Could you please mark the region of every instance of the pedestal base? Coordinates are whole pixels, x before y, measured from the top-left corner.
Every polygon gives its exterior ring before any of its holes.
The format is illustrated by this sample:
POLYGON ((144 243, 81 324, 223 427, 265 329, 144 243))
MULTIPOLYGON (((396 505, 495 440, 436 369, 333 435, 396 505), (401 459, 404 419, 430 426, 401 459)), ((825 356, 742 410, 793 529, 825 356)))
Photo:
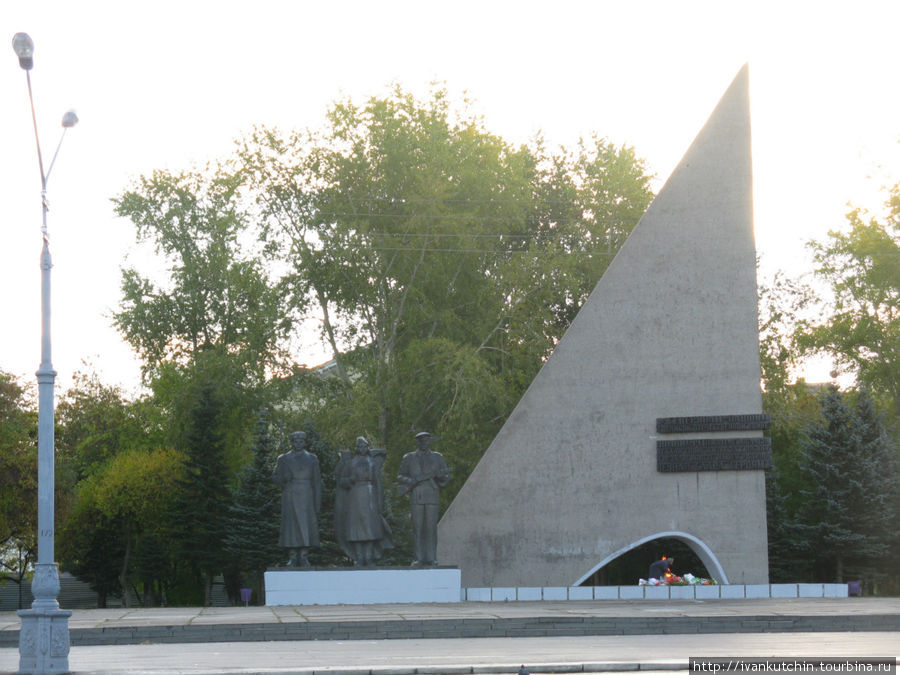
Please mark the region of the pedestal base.
POLYGON ((21 610, 17 612, 21 620, 19 647, 20 658, 19 673, 28 674, 57 674, 69 672, 68 657, 70 648, 68 620, 72 613, 70 610, 34 608, 27 610, 21 610))
POLYGON ((461 574, 459 568, 447 567, 432 568, 300 569, 270 570, 265 573, 266 606, 291 605, 371 604, 394 603, 461 602, 461 574))

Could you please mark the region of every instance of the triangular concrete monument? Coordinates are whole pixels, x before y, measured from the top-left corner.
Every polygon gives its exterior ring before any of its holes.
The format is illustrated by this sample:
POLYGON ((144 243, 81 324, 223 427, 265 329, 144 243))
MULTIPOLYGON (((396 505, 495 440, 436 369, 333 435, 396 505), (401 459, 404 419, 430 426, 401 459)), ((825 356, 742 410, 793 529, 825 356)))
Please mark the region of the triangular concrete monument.
POLYGON ((744 66, 679 164, 607 270, 574 321, 445 514, 439 525, 439 561, 461 567, 463 586, 567 586, 579 584, 606 563, 642 543, 667 536, 683 540, 700 556, 710 573, 722 583, 767 583, 768 576, 764 470, 770 463, 769 441, 761 436, 768 420, 761 412, 755 250, 753 234, 748 72, 744 66))

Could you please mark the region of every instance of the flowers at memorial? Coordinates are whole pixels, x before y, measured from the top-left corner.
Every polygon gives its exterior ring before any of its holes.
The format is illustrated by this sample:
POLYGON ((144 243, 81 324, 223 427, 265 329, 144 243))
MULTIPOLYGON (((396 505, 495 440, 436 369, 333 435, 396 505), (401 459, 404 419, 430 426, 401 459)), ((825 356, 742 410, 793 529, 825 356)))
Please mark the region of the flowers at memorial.
POLYGON ((675 575, 671 573, 667 573, 663 579, 652 578, 648 579, 639 579, 638 585, 641 586, 649 585, 653 586, 668 585, 682 586, 697 585, 717 585, 717 580, 697 577, 690 573, 686 573, 681 576, 675 575))

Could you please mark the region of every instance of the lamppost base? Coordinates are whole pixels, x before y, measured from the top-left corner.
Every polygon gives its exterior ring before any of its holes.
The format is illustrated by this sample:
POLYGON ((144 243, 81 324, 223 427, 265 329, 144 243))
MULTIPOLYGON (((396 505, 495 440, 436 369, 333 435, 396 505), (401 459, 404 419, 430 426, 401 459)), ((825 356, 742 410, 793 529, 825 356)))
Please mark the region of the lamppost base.
POLYGON ((68 657, 70 646, 68 620, 73 612, 60 609, 56 598, 59 592, 59 584, 56 564, 39 564, 36 567, 34 580, 32 586, 35 598, 31 609, 17 611, 21 621, 19 644, 19 673, 33 675, 55 675, 69 672, 68 657))
POLYGON ((69 672, 68 657, 70 647, 69 638, 68 619, 73 613, 69 610, 30 609, 17 611, 21 621, 19 649, 20 654, 19 673, 28 674, 59 674, 69 672))
POLYGON ((21 628, 19 646, 20 659, 19 664, 19 674, 59 674, 69 672, 68 657, 70 649, 68 619, 72 614, 71 610, 31 609, 17 611, 21 621, 21 628))

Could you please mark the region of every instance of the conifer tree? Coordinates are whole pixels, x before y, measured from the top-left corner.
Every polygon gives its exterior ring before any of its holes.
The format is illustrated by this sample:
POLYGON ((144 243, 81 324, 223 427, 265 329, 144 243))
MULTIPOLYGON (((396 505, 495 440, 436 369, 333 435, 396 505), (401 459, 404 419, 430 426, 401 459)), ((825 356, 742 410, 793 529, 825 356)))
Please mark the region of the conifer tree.
POLYGON ((889 503, 894 489, 889 483, 897 479, 885 458, 889 452, 877 439, 886 438, 867 394, 861 394, 859 404, 854 408, 836 386, 830 385, 821 397, 822 421, 808 429, 803 445, 801 469, 810 487, 801 491, 806 500, 798 511, 796 527, 801 539, 799 543, 815 566, 815 574, 819 579, 843 582, 848 572, 858 574, 876 568, 888 549, 886 526, 888 514, 885 504, 889 503))
POLYGON ((772 583, 786 583, 795 582, 807 574, 808 558, 799 552, 795 524, 792 519, 785 492, 785 481, 777 466, 773 466, 766 474, 767 537, 768 543, 769 572, 772 583))
POLYGON ((225 444, 220 429, 219 419, 221 412, 213 386, 205 384, 200 386, 185 442, 186 457, 184 478, 178 481, 178 492, 173 504, 173 536, 178 543, 181 560, 188 565, 189 571, 198 581, 202 575, 204 583, 203 603, 208 607, 211 603, 212 580, 222 567, 230 496, 227 483, 227 472, 225 460, 225 444))
POLYGON ((266 568, 279 558, 278 539, 280 516, 278 492, 272 480, 273 461, 275 452, 275 441, 270 434, 269 421, 265 414, 260 414, 258 418, 251 462, 242 473, 229 510, 228 531, 225 542, 226 552, 229 560, 255 587, 257 600, 261 599, 264 586, 263 576, 266 568))
POLYGON ((858 561, 862 575, 877 578, 897 573, 887 561, 886 555, 892 544, 897 545, 900 525, 900 470, 897 444, 885 428, 883 417, 879 412, 868 389, 862 388, 857 398, 855 409, 859 462, 866 470, 868 482, 865 487, 863 505, 860 515, 860 529, 879 544, 873 556, 863 557, 858 561))

